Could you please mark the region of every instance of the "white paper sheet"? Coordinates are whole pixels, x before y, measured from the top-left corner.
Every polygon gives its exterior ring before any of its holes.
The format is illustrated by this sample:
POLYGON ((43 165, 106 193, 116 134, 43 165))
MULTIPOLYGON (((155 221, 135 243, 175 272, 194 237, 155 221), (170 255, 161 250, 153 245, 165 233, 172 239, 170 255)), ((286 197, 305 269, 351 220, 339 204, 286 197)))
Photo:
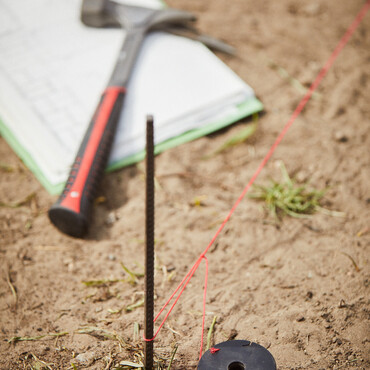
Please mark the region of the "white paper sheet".
MULTIPOLYGON (((0 131, 50 191, 66 180, 70 167, 91 117, 109 78, 125 34, 123 30, 94 29, 82 25, 79 18, 80 0, 0 0, 0 131)), ((255 98, 253 90, 203 45, 195 41, 163 33, 152 33, 146 38, 134 68, 109 163, 117 163, 144 150, 144 131, 146 114, 153 114, 155 121, 155 141, 160 143, 194 129, 209 125, 220 119, 228 123, 235 121, 235 111, 239 105, 255 98)))

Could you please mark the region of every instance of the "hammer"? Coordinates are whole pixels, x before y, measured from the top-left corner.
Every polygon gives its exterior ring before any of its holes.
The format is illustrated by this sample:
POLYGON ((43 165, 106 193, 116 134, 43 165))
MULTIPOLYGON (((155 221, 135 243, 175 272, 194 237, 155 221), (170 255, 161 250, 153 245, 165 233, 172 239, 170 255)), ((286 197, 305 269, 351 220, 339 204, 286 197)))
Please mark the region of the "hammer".
MULTIPOLYGON (((156 9, 121 4, 110 0, 82 0, 81 19, 84 24, 91 27, 120 27, 126 29, 126 36, 110 79, 106 88, 102 94, 98 105, 88 127, 71 168, 65 187, 58 200, 49 210, 48 214, 51 221, 57 228, 68 235, 81 238, 85 235, 88 229, 92 205, 99 182, 103 175, 111 149, 116 129, 124 102, 127 86, 132 69, 146 34, 154 30, 162 30, 177 33, 183 30, 195 30, 189 25, 195 21, 195 16, 185 11, 168 8, 156 9)), ((212 38, 197 35, 202 42, 212 47, 231 54, 232 49, 221 41, 212 38)))

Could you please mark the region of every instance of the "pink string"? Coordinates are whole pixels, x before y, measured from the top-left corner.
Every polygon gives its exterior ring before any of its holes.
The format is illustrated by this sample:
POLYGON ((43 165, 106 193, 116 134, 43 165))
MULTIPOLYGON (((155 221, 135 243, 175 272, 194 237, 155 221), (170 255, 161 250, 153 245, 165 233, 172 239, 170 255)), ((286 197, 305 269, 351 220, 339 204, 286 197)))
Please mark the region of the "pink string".
POLYGON ((203 303, 203 307, 202 324, 201 339, 200 348, 200 352, 199 359, 200 359, 202 355, 204 336, 205 317, 206 313, 206 295, 207 291, 208 275, 208 260, 206 256, 204 256, 205 264, 205 280, 204 284, 203 303))
MULTIPOLYGON (((216 239, 221 232, 244 197, 282 140, 291 126, 304 108, 314 92, 317 88, 333 64, 336 59, 355 31, 370 8, 370 0, 367 0, 362 8, 339 42, 324 66, 319 73, 307 92, 302 99, 287 122, 248 183, 237 200, 208 245, 198 258, 187 274, 175 290, 154 319, 154 323, 157 320, 179 290, 180 291, 174 302, 171 306, 152 339, 142 338, 146 341, 151 341, 155 339, 188 284, 201 263, 204 258, 206 265, 205 282, 204 286, 203 303, 202 329, 200 351, 200 357, 202 356, 203 348, 204 330, 207 286, 208 276, 208 261, 205 255, 213 244, 216 239)), ((212 352, 213 353, 220 349, 214 348, 212 352)))

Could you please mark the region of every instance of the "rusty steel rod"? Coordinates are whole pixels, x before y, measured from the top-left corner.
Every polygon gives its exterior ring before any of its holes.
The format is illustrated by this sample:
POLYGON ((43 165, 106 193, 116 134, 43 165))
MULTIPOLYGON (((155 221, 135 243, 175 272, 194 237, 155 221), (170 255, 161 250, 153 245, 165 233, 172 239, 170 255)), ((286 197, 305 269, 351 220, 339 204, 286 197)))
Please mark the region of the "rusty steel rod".
MULTIPOLYGON (((144 330, 146 339, 153 339, 154 331, 154 247, 154 166, 154 131, 153 116, 147 116, 146 129, 146 226, 145 232, 146 236, 145 263, 145 311, 144 316, 145 326, 144 330)), ((146 370, 153 370, 153 341, 144 341, 144 365, 146 370)))

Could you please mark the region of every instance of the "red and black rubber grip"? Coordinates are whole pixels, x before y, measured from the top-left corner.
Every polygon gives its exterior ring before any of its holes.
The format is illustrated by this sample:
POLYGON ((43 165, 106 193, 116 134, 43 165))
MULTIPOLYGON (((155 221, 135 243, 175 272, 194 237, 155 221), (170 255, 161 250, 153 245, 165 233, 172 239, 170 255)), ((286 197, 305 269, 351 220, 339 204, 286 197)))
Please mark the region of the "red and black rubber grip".
POLYGON ((57 201, 49 210, 48 214, 51 221, 62 232, 72 236, 81 238, 86 234, 89 226, 91 210, 98 186, 103 175, 111 149, 117 126, 121 112, 126 91, 123 87, 112 86, 107 88, 102 95, 100 102, 89 125, 70 171, 64 190, 57 201))

